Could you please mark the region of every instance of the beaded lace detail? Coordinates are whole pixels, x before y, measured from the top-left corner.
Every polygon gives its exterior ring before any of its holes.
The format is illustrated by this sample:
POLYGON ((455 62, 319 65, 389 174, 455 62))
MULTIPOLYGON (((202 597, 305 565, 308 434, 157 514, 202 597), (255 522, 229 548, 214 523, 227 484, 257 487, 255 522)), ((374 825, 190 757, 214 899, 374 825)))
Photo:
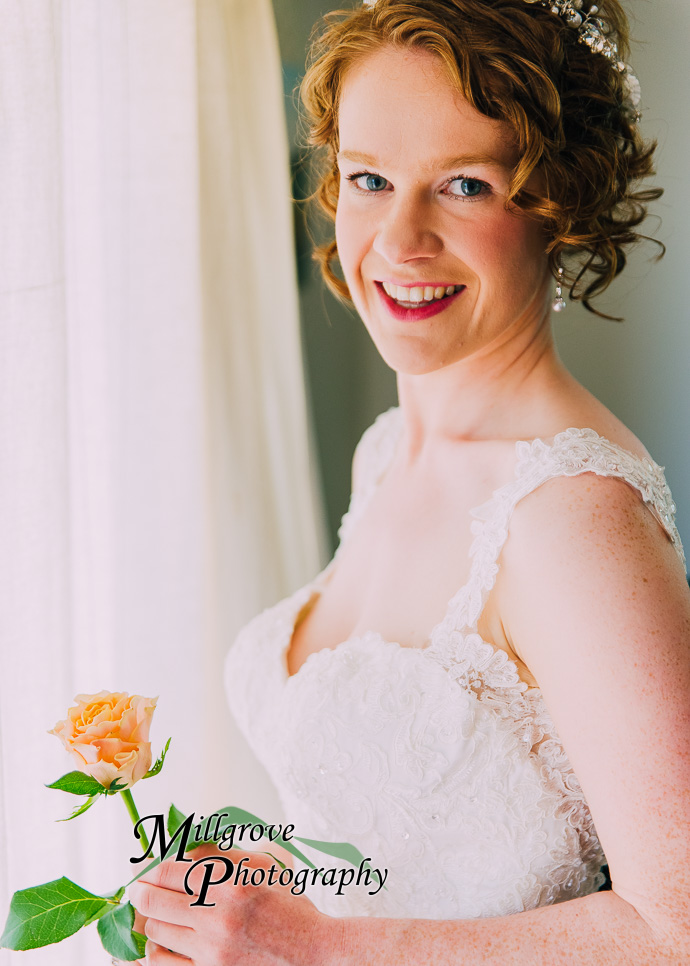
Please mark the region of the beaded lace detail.
MULTIPOLYGON (((504 915, 588 894, 602 885, 601 866, 605 861, 589 809, 539 689, 527 687, 507 653, 483 640, 477 630, 478 620, 497 575, 499 555, 507 536, 511 514, 518 501, 551 477, 589 472, 622 478, 636 488, 669 535, 683 561, 683 551, 673 519, 675 510, 661 467, 628 453, 589 429, 567 429, 551 441, 517 442, 515 477, 473 512, 470 578, 453 598, 425 648, 403 647, 372 631, 310 655, 297 673, 288 679, 285 657, 299 613, 321 589, 339 554, 311 584, 257 617, 241 633, 228 658, 226 670, 231 708, 279 790, 287 819, 306 837, 352 842, 379 867, 390 869, 385 889, 372 896, 364 887, 349 887, 339 896, 324 887, 307 889, 314 902, 327 914, 439 918, 470 918, 504 915)), ((342 547, 391 462, 402 431, 400 412, 394 408, 378 418, 359 443, 360 483, 339 531, 342 547)))

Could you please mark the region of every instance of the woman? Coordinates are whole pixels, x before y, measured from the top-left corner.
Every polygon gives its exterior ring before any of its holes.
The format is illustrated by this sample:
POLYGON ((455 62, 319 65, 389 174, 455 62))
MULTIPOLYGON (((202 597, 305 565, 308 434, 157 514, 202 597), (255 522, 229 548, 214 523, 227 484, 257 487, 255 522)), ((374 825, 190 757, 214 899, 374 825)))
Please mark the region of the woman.
MULTIPOLYGON (((324 885, 296 898, 287 887, 216 886, 215 908, 190 908, 179 866, 168 861, 132 893, 147 921, 148 963, 364 963, 690 963, 690 724, 690 600, 671 498, 662 473, 638 439, 566 372, 553 345, 549 310, 563 308, 562 284, 587 304, 621 271, 652 192, 635 192, 635 181, 651 173, 651 154, 636 129, 637 84, 625 64, 627 28, 619 0, 601 0, 599 11, 586 0, 379 0, 376 4, 331 17, 303 86, 314 144, 326 146, 329 163, 319 197, 335 218, 336 242, 320 253, 328 284, 352 300, 385 361, 397 372, 400 407, 385 414, 366 432, 355 453, 352 501, 335 559, 315 581, 250 623, 228 656, 230 704, 281 791, 286 817, 303 836, 351 842, 388 874, 385 890, 351 886, 338 896, 324 885), (613 888, 601 892, 603 863, 609 864, 613 888), (330 267, 337 251, 345 282, 330 267)), ((270 858, 253 855, 252 865, 268 867, 270 858)))

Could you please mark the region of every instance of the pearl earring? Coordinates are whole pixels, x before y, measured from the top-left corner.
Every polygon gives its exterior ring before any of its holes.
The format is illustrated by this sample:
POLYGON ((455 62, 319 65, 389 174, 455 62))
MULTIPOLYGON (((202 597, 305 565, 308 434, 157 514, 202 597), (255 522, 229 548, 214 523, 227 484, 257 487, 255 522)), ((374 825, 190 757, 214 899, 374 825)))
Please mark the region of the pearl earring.
POLYGON ((567 303, 563 297, 562 292, 562 284, 564 271, 562 267, 559 267, 556 288, 556 295, 552 303, 552 309, 556 312, 561 312, 566 309, 567 303))

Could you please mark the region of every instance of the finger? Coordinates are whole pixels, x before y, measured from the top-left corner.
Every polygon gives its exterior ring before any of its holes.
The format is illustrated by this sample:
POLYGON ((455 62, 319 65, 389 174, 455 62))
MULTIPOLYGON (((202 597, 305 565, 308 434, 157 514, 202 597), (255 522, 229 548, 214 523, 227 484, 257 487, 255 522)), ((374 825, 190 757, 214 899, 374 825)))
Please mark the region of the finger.
POLYGON ((241 877, 246 878, 251 872, 253 867, 249 857, 239 852, 225 855, 215 853, 206 855, 201 855, 189 870, 185 882, 187 891, 195 896, 194 902, 195 906, 202 907, 215 904, 215 900, 210 897, 216 893, 215 887, 225 885, 222 894, 228 898, 233 895, 233 887, 243 883, 237 880, 241 877))
MULTIPOLYGON (((195 931, 188 927, 167 923, 150 917, 146 924, 146 933, 147 939, 157 945, 189 958, 193 957, 195 945, 195 931)), ((147 956, 149 947, 147 942, 147 956)))
POLYGON ((179 860, 172 858, 162 862, 137 880, 139 882, 145 882, 180 892, 184 892, 184 878, 188 869, 193 863, 193 859, 185 860, 179 860))
POLYGON ((146 918, 139 913, 135 910, 135 916, 133 926, 133 930, 143 935, 145 934, 145 930, 146 918))
POLYGON ((197 896, 205 896, 209 888, 217 885, 236 886, 245 885, 253 870, 260 868, 267 870, 276 862, 271 856, 254 853, 246 853, 242 850, 219 851, 198 849, 191 854, 195 859, 194 865, 189 868, 184 881, 186 890, 190 890, 197 896))
POLYGON ((228 858, 234 863, 238 863, 244 856, 254 867, 262 865, 270 865, 272 861, 266 853, 273 849, 261 849, 261 851, 252 851, 247 849, 242 845, 234 846, 230 849, 221 849, 216 846, 209 844, 196 847, 187 855, 195 861, 203 857, 215 857, 219 856, 228 858))
POLYGON ((147 918, 153 918, 164 922, 188 926, 193 926, 194 910, 190 908, 190 896, 184 893, 171 890, 139 881, 132 885, 129 892, 130 901, 137 911, 147 918))
POLYGON ((192 961, 187 957, 176 953, 154 942, 149 940, 146 947, 146 955, 145 966, 177 966, 181 963, 192 961))

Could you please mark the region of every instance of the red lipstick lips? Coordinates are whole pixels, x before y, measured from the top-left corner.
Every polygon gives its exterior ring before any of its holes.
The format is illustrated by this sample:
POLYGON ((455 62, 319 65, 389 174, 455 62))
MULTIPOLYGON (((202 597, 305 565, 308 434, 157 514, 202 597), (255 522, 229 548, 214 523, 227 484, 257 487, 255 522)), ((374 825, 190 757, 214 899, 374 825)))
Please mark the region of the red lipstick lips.
POLYGON ((464 285, 455 293, 435 301, 427 302, 422 302, 418 308, 406 308, 401 306, 385 292, 381 282, 375 282, 378 293, 386 309, 391 316, 400 321, 415 321, 427 319, 443 311, 459 297, 467 289, 464 285))

